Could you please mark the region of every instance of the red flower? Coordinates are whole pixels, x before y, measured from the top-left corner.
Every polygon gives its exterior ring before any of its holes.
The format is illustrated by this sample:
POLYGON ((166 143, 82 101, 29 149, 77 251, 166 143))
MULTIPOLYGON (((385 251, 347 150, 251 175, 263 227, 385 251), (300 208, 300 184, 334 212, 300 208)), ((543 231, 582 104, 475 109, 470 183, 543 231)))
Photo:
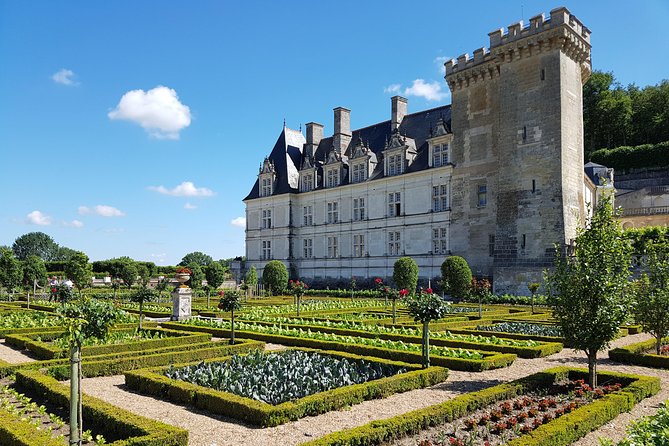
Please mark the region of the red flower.
POLYGON ((374 280, 377 285, 379 285, 383 282, 381 278, 375 278, 375 280, 374 280))
POLYGON ((292 280, 293 279, 289 280, 289 284, 291 284, 291 285, 295 282, 292 280))
POLYGON ((57 289, 54 287, 55 288, 51 288, 51 292, 54 293, 56 293, 57 289))
POLYGON ((425 290, 427 294, 433 294, 433 292, 432 288, 429 287, 425 290))
POLYGON ((409 294, 408 290, 404 289, 402 289, 399 291, 399 295, 402 297, 404 297, 408 295, 409 294))
POLYGON ((224 296, 224 291, 219 291, 218 294, 220 296, 224 296))

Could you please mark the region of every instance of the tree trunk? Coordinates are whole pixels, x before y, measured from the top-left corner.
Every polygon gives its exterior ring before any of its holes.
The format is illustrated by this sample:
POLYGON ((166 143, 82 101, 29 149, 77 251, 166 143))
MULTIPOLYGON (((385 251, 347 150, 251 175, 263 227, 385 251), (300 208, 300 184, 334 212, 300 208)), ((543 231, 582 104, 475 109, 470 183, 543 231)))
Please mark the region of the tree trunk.
MULTIPOLYGON (((81 380, 83 376, 82 371, 82 363, 81 356, 78 365, 78 381, 79 381, 77 386, 78 390, 78 409, 77 407, 78 415, 78 438, 83 442, 83 408, 82 385, 81 380)), ((81 349, 79 346, 79 352, 81 349)))
POLYGON ((396 299, 392 299, 392 316, 393 324, 396 324, 396 299))
POLYGON ((231 337, 230 344, 235 344, 235 324, 234 309, 232 309, 231 312, 231 337))
POLYGON ((660 334, 659 333, 656 337, 656 354, 659 355, 660 355, 660 353, 662 345, 662 335, 660 334))
POLYGON ((588 360, 588 365, 589 375, 588 382, 590 386, 594 389, 597 385, 597 351, 593 352, 587 352, 588 360))
POLYGON ((143 301, 142 299, 139 303, 139 312, 140 310, 139 319, 139 330, 142 330, 143 312, 143 301))
POLYGON ((533 315, 534 313, 534 293, 532 293, 531 296, 531 311, 533 315))
POLYGON ((211 290, 207 289, 207 308, 211 307, 210 306, 210 291, 211 290))
POLYGON ((78 344, 71 347, 70 354, 70 434, 69 445, 81 445, 81 439, 79 435, 79 418, 78 413, 79 401, 79 389, 80 381, 79 373, 80 351, 78 344))
POLYGON ((423 324, 422 342, 423 346, 423 367, 427 369, 430 365, 429 340, 429 321, 424 321, 423 324))
POLYGON ((482 319, 482 298, 479 294, 479 308, 478 312, 479 316, 479 319, 482 319))
POLYGON ((296 297, 297 303, 297 317, 300 317, 301 302, 301 298, 298 294, 296 297))

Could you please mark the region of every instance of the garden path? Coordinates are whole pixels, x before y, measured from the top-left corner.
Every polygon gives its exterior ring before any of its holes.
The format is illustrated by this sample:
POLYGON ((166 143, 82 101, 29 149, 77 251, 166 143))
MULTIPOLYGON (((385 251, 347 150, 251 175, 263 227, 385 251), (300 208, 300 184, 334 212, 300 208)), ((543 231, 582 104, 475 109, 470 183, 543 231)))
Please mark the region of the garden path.
POLYGON ((27 362, 31 362, 35 361, 35 359, 7 345, 6 344, 3 338, 0 342, 0 361, 4 361, 11 364, 15 364, 27 362))
MULTIPOLYGON (((567 348, 561 352, 545 358, 535 359, 518 359, 511 367, 479 373, 451 371, 447 382, 431 387, 390 396, 386 399, 363 402, 348 409, 306 418, 276 427, 263 429, 243 424, 230 418, 211 416, 202 411, 177 405, 161 400, 131 392, 125 388, 123 376, 84 379, 83 386, 84 392, 141 415, 188 429, 190 433, 189 446, 259 445, 295 445, 330 433, 365 424, 374 420, 387 418, 449 400, 455 396, 513 380, 548 368, 563 365, 585 367, 585 355, 567 348)), ((662 391, 657 395, 643 401, 629 414, 625 414, 580 441, 579 446, 598 445, 597 436, 621 437, 629 421, 654 412, 661 401, 669 399, 669 372, 654 369, 618 364, 609 361, 606 353, 601 353, 600 369, 631 373, 658 376, 662 379, 662 391)), ((648 339, 648 335, 640 334, 618 339, 611 344, 614 348, 648 339)))

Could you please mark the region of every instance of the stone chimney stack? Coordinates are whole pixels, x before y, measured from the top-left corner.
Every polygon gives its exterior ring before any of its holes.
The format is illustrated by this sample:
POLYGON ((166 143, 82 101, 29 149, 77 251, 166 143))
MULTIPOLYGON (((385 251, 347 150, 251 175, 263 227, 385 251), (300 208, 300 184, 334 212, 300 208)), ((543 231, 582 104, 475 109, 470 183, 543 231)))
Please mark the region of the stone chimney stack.
POLYGON ((394 131, 398 129, 404 117, 407 113, 408 108, 407 103, 408 102, 406 98, 399 96, 393 96, 391 99, 392 104, 391 119, 391 130, 394 131))
POLYGON ((323 137, 323 130, 324 126, 318 123, 311 122, 306 124, 306 136, 305 155, 313 157, 318 146, 323 137))
POLYGON ((342 107, 338 107, 334 109, 334 126, 333 143, 334 149, 343 155, 351 140, 352 136, 350 126, 350 110, 342 107))

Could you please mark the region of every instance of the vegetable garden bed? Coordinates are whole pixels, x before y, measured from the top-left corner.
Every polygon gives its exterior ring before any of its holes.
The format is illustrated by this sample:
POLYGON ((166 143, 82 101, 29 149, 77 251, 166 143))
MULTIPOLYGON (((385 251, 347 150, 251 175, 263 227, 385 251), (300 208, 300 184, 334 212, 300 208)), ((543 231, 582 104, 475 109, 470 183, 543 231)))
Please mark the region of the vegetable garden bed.
MULTIPOLYGON (((324 391, 277 404, 271 404, 231 393, 169 378, 165 374, 168 368, 146 369, 133 371, 125 373, 127 386, 131 389, 169 399, 174 402, 197 407, 213 413, 233 417, 259 426, 274 426, 307 416, 320 414, 371 399, 385 398, 390 395, 436 384, 447 380, 448 370, 441 367, 431 367, 423 370, 417 365, 333 351, 317 351, 309 349, 292 349, 268 354, 283 355, 298 351, 327 356, 341 361, 374 363, 377 367, 406 369, 403 373, 324 391)), ((207 374, 214 381, 224 379, 223 374, 218 368, 219 372, 207 374)), ((205 361, 205 365, 230 360, 230 357, 205 361)), ((271 370, 267 372, 276 380, 280 380, 283 372, 278 371, 275 376, 271 370)), ((270 379, 264 376, 246 377, 252 381, 270 379)), ((262 386, 258 386, 255 392, 261 392, 262 386)), ((177 367, 189 366, 185 364, 177 367)), ((316 378, 324 375, 320 373, 316 378)), ((236 381, 233 386, 239 385, 236 381)))
POLYGON ((595 395, 590 403, 587 397, 573 407, 570 401, 560 403, 547 401, 541 402, 543 398, 528 407, 522 397, 548 391, 557 383, 587 378, 587 370, 558 367, 534 374, 524 378, 476 392, 466 394, 443 403, 384 420, 377 420, 363 426, 334 433, 304 444, 306 446, 381 445, 400 438, 412 436, 434 427, 442 428, 445 435, 421 443, 425 445, 434 444, 460 445, 488 443, 493 446, 509 428, 511 417, 516 419, 516 426, 506 438, 505 444, 515 446, 566 446, 614 418, 619 414, 629 410, 639 401, 658 392, 660 388, 659 378, 606 372, 598 374, 600 383, 612 385, 607 391, 602 389, 602 395, 595 395), (470 443, 462 438, 475 428, 488 435, 488 440, 474 440, 470 443), (518 420, 520 410, 527 415, 518 420), (461 428, 458 435, 453 431, 456 426, 461 428), (532 408, 536 411, 531 418, 529 412, 532 408), (534 422, 541 413, 540 423, 534 422), (497 418, 498 422, 492 423, 493 416, 497 418), (540 411, 540 404, 546 410, 540 411), (562 412, 556 417, 559 408, 562 412), (526 424, 530 428, 523 429, 526 424))

